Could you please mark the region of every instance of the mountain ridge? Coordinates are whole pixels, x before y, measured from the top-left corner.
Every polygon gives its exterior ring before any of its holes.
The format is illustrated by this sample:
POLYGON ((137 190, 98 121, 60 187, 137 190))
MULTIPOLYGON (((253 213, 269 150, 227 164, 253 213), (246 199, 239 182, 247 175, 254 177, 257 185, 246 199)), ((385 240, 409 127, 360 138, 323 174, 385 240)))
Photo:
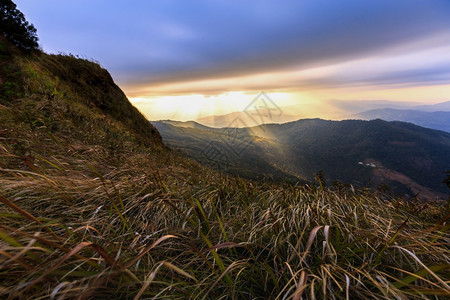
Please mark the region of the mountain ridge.
MULTIPOLYGON (((430 195, 429 187, 444 199, 445 186, 441 184, 447 166, 450 166, 450 160, 446 154, 450 149, 450 134, 420 127, 412 124, 400 122, 389 122, 380 120, 368 121, 349 120, 341 121, 330 121, 314 118, 279 124, 268 124, 245 128, 208 128, 198 132, 186 127, 181 134, 175 127, 164 127, 161 123, 152 122, 169 145, 186 151, 193 157, 198 157, 203 148, 207 148, 208 143, 213 142, 225 157, 234 157, 241 164, 246 160, 248 165, 258 165, 255 160, 271 166, 276 166, 283 173, 293 174, 298 178, 313 180, 316 173, 322 170, 330 181, 339 180, 352 183, 357 177, 363 187, 374 179, 380 184, 389 177, 386 172, 374 173, 372 169, 359 168, 358 162, 377 162, 379 167, 406 175, 411 181, 410 187, 420 185, 430 195), (236 145, 236 151, 229 150, 229 145, 236 145), (190 138, 195 135, 195 141, 190 138)), ((410 198, 415 194, 408 187, 410 198)))
POLYGON ((450 111, 424 111, 409 109, 399 109, 386 108, 382 109, 376 109, 363 112, 357 114, 352 117, 358 119, 368 120, 377 119, 382 119, 388 121, 400 121, 409 122, 423 127, 450 132, 450 111))

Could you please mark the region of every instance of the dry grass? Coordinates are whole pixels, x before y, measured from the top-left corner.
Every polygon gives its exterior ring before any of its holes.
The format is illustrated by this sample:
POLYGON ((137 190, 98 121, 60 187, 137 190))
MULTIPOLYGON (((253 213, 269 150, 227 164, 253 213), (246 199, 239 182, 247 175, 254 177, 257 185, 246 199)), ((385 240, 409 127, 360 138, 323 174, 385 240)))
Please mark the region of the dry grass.
MULTIPOLYGON (((204 170, 201 178, 196 177, 188 168, 174 171, 167 166, 152 170, 156 163, 149 157, 140 156, 123 163, 122 167, 105 173, 92 167, 96 163, 88 160, 75 160, 63 163, 51 159, 34 161, 41 166, 40 172, 1 169, 0 252, 1 294, 8 297, 101 298, 109 296, 120 298, 193 298, 197 299, 242 298, 275 298, 282 299, 319 298, 366 298, 383 299, 438 298, 449 293, 450 254, 447 216, 444 207, 429 205, 417 211, 418 205, 383 200, 369 192, 347 190, 339 195, 336 191, 306 186, 292 188, 267 184, 253 183, 204 170)), ((2 156, 12 155, 3 148, 2 156)))

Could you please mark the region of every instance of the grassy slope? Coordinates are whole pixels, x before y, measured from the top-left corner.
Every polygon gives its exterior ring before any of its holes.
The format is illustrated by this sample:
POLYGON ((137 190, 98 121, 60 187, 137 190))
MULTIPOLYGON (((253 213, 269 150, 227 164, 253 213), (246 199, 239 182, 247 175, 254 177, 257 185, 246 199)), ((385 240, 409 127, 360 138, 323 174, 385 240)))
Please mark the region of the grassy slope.
MULTIPOLYGON (((26 58, 13 52, 2 53, 0 125, 0 296, 15 298, 126 298, 217 299, 223 296, 230 298, 339 298, 372 298, 376 299, 440 297, 449 292, 449 271, 450 256, 447 212, 445 207, 402 203, 364 190, 355 191, 346 187, 335 190, 324 189, 319 186, 303 186, 293 187, 247 181, 213 172, 162 147, 155 132, 141 139, 143 129, 136 128, 133 121, 121 117, 124 113, 121 108, 100 106, 98 99, 108 99, 108 88, 90 81, 88 74, 107 76, 97 65, 70 57, 40 55, 26 58), (78 63, 85 69, 84 81, 78 84, 79 77, 72 67, 78 63)), ((109 100, 121 102, 118 107, 127 107, 118 91, 109 100)))

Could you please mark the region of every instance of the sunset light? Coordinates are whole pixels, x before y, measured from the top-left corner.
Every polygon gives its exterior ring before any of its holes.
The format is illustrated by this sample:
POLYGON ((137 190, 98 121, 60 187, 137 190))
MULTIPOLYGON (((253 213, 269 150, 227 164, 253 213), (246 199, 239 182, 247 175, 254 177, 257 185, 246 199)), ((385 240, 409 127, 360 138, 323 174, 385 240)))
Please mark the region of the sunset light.
POLYGON ((88 58, 98 59, 102 65, 112 72, 113 77, 133 103, 151 120, 167 119, 189 120, 241 111, 260 92, 285 94, 282 98, 273 96, 278 106, 287 108, 291 114, 300 117, 345 118, 349 114, 329 105, 333 101, 389 101, 407 103, 430 104, 448 100, 448 86, 450 75, 450 39, 448 5, 445 1, 419 2, 399 1, 395 3, 384 1, 372 1, 363 5, 354 0, 332 3, 322 1, 290 3, 282 7, 270 1, 240 5, 220 1, 211 7, 200 2, 177 4, 175 9, 168 3, 161 1, 122 6, 114 3, 103 12, 109 16, 118 16, 117 7, 124 16, 134 16, 119 25, 113 17, 101 19, 88 12, 105 9, 100 2, 86 2, 86 8, 76 3, 55 4, 49 7, 33 1, 19 0, 19 4, 40 29, 40 37, 44 49, 51 52, 74 52, 88 58), (106 29, 112 30, 114 34, 96 34, 106 29), (66 11, 74 12, 70 18, 64 17, 66 11), (83 30, 87 26, 96 30, 83 30))
MULTIPOLYGON (((234 112, 242 111, 257 97, 258 93, 248 93, 240 91, 234 91, 216 95, 208 95, 194 94, 158 97, 158 96, 140 98, 138 97, 129 99, 138 109, 152 120, 159 120, 168 119, 186 121, 214 115, 222 115, 234 112)), ((266 93, 276 104, 282 107, 296 104, 301 97, 294 97, 288 93, 275 92, 277 93, 266 93)))

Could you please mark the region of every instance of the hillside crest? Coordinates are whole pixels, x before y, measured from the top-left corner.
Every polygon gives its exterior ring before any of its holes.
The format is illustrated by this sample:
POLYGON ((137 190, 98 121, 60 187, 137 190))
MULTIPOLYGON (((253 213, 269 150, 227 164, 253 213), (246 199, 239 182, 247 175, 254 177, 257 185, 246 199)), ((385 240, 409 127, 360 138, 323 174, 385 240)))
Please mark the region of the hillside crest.
MULTIPOLYGON (((1 104, 14 110, 34 116, 35 120, 27 120, 54 130, 68 120, 72 123, 67 130, 83 135, 89 133, 89 131, 80 132, 79 123, 91 121, 95 124, 102 119, 106 123, 114 123, 118 130, 125 130, 133 137, 134 141, 145 146, 162 147, 161 137, 158 132, 147 120, 128 100, 125 94, 114 82, 110 74, 97 63, 71 55, 50 55, 39 51, 31 54, 24 54, 17 49, 4 39, 0 39, 0 86, 1 104)), ((92 134, 97 133, 97 128, 92 128, 92 134)))

